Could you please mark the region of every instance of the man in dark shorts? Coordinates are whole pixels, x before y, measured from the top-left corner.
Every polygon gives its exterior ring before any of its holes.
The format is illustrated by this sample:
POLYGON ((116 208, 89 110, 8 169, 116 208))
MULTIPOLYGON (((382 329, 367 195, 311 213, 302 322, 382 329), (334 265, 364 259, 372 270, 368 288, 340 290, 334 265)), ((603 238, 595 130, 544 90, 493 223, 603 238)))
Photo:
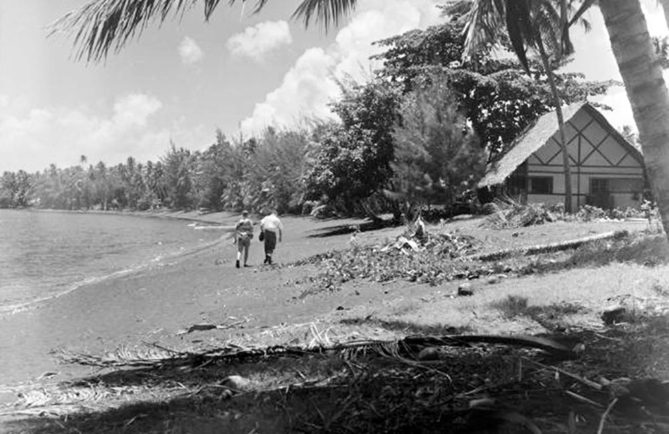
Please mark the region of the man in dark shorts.
POLYGON ((282 234, 283 226, 276 213, 273 209, 272 212, 261 220, 260 225, 260 229, 264 235, 265 264, 272 264, 272 255, 276 247, 277 239, 278 237, 278 242, 282 242, 282 234))
POLYGON ((253 223, 248 217, 248 211, 242 211, 242 216, 235 228, 235 242, 237 245, 237 251, 236 268, 240 268, 240 260, 243 253, 243 264, 245 268, 247 266, 250 244, 253 237, 253 223))

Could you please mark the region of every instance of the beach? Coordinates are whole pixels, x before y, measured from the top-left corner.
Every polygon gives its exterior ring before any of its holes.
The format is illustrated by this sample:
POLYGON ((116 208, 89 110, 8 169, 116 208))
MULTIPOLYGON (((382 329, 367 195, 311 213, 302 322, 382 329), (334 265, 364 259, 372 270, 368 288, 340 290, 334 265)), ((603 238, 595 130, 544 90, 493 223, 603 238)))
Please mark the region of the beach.
MULTIPOLYGON (((286 397, 292 384, 332 377, 332 363, 345 373, 353 369, 328 348, 349 342, 392 342, 401 338, 468 334, 534 336, 562 328, 579 330, 584 326, 608 335, 587 345, 604 346, 620 340, 601 325, 600 313, 617 300, 652 301, 653 308, 667 305, 668 264, 649 267, 639 262, 602 262, 600 266, 570 265, 552 272, 523 275, 498 273, 431 285, 402 278, 387 280, 351 279, 334 288, 313 287, 326 262, 312 256, 330 251, 351 249, 353 245, 374 245, 378 252, 395 242, 406 227, 391 227, 357 234, 353 242, 350 228, 361 220, 320 220, 298 217, 282 217, 285 235, 276 252, 275 266, 262 266, 263 248, 256 235, 251 248, 250 269, 234 267, 235 249, 226 233, 237 216, 177 214, 163 217, 199 220, 196 226, 214 224, 221 233, 220 243, 135 273, 84 286, 41 304, 0 317, 0 361, 5 367, 0 385, 0 401, 6 413, 0 424, 11 432, 34 431, 61 432, 70 426, 86 432, 103 425, 108 432, 146 432, 168 426, 176 432, 238 432, 291 432, 292 422, 273 393, 286 397), (320 356, 253 357, 229 362, 197 358, 209 352, 257 349, 260 353, 286 347, 324 349, 320 356), (221 394, 223 380, 237 375, 250 380, 259 393, 268 393, 259 406, 254 392, 230 400, 221 394), (170 364, 169 358, 189 355, 183 363, 170 364), (123 364, 138 360, 144 368, 123 364), (103 360, 122 362, 103 367, 103 360), (515 314, 517 300, 525 300, 515 314), (93 365, 83 364, 90 355, 93 365)), ((428 232, 474 236, 481 241, 479 254, 594 236, 622 230, 636 232, 646 229, 643 221, 560 222, 523 228, 489 229, 477 217, 428 226, 428 232)), ((647 336, 654 344, 639 343, 633 352, 621 346, 616 353, 638 375, 665 378, 667 347, 652 330, 647 336)), ((327 386, 320 409, 339 410, 327 386)), ((308 412, 299 406, 312 401, 297 390, 296 412, 308 412)), ((545 264, 569 258, 572 253, 544 257, 545 264)), ((402 357, 394 363, 408 363, 402 357)))
MULTIPOLYGON (((349 248, 351 234, 322 236, 338 228, 346 228, 361 222, 354 220, 319 220, 296 217, 283 217, 285 229, 283 242, 279 244, 275 256, 278 267, 262 266, 263 248, 256 236, 252 244, 248 268, 236 269, 234 263, 236 250, 226 232, 237 217, 230 214, 162 213, 158 217, 192 220, 207 225, 220 225, 221 234, 221 241, 214 246, 146 270, 84 286, 66 294, 17 312, 0 316, 0 362, 5 367, 0 384, 11 385, 33 382, 47 377, 54 382, 84 375, 91 370, 85 367, 59 363, 51 352, 57 350, 100 355, 121 348, 135 348, 155 344, 176 350, 221 346, 234 339, 251 339, 254 333, 272 327, 310 322, 329 314, 362 306, 374 306, 377 312, 383 311, 384 304, 403 298, 415 299, 434 290, 428 286, 393 282, 391 297, 373 285, 354 283, 337 292, 328 292, 302 297, 308 277, 318 272, 316 265, 289 266, 295 261, 328 251, 349 248), (184 333, 194 325, 207 325, 218 328, 198 333, 184 333)), ((381 243, 395 238, 402 228, 389 228, 360 234, 360 242, 381 243)), ((522 244, 522 239, 499 231, 490 231, 487 236, 488 250, 508 245, 506 238, 522 244)), ((622 227, 620 223, 582 225, 577 231, 572 227, 571 238, 622 227)), ((558 223, 543 229, 546 243, 565 236, 558 223)), ((462 222, 458 229, 485 234, 474 224, 462 222)), ((631 223, 624 227, 643 228, 643 223, 631 223)), ((445 293, 453 289, 445 284, 445 293)))
MULTIPOLYGON (((236 248, 221 229, 221 241, 214 246, 153 268, 81 287, 64 295, 13 313, 0 316, 0 361, 5 367, 0 383, 4 385, 35 381, 46 374, 55 380, 62 380, 84 373, 85 368, 59 364, 49 353, 56 348, 98 354, 124 346, 130 347, 156 342, 164 345, 193 346, 179 332, 195 324, 235 324, 234 331, 248 331, 278 324, 300 321, 336 307, 337 297, 324 302, 318 298, 297 302, 292 299, 299 295, 299 290, 291 287, 290 282, 301 274, 313 272, 308 266, 299 271, 277 267, 261 267, 264 251, 256 236, 252 244, 249 262, 252 268, 235 269, 234 264, 236 248)), ((276 262, 286 264, 323 251, 323 238, 309 236, 329 227, 345 225, 354 221, 319 222, 308 219, 288 217, 283 219, 286 233, 275 254, 276 262)), ((227 227, 237 218, 228 214, 171 213, 160 217, 187 219, 227 227)), ((347 246, 350 234, 327 237, 327 249, 341 249, 347 246)))

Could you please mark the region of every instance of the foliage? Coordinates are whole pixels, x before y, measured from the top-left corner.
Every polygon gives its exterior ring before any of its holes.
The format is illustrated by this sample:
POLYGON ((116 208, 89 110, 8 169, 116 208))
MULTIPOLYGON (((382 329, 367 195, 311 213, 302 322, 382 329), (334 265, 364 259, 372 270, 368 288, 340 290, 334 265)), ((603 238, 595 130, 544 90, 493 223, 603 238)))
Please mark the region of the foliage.
MULTIPOLYGON (((468 266, 462 263, 449 260, 475 252, 479 246, 473 238, 456 234, 441 233, 430 237, 424 245, 416 250, 406 237, 400 237, 394 242, 388 242, 383 246, 354 246, 350 249, 342 251, 334 251, 308 258, 294 265, 303 265, 309 263, 318 264, 319 270, 318 275, 307 278, 313 288, 305 294, 321 291, 337 291, 343 283, 355 279, 364 279, 380 282, 385 282, 403 279, 413 282, 426 283, 434 285, 468 275, 468 266)), ((481 273, 491 273, 487 269, 481 273)))
MULTIPOLYGON (((468 62, 463 63, 464 40, 463 25, 456 20, 421 31, 415 30, 377 42, 387 50, 375 57, 383 63, 383 67, 377 71, 377 76, 384 80, 401 85, 404 93, 409 92, 418 87, 425 87, 435 75, 448 81, 454 91, 459 108, 479 137, 481 145, 490 151, 492 157, 505 151, 505 146, 510 144, 529 123, 552 108, 554 103, 546 76, 538 72, 541 68, 533 60, 529 60, 531 75, 527 74, 516 60, 502 57, 491 56, 486 49, 470 58, 468 62)), ((567 104, 583 100, 590 96, 604 94, 612 82, 587 82, 581 74, 573 73, 554 74, 560 100, 567 104)))
POLYGON ((319 147, 313 166, 306 176, 307 192, 307 199, 319 200, 325 197, 330 201, 337 202, 340 208, 348 212, 353 212, 360 201, 366 199, 385 186, 392 173, 390 165, 394 154, 394 146, 392 133, 397 117, 400 101, 400 95, 397 89, 380 80, 376 80, 366 85, 355 85, 348 89, 344 89, 343 99, 333 105, 333 111, 341 118, 341 123, 329 125, 320 129, 315 138, 319 147))
POLYGON ((23 207, 27 206, 30 192, 32 188, 31 180, 28 174, 23 170, 20 170, 16 173, 5 171, 0 179, 0 208, 10 208, 23 207))
MULTIPOLYGON (((155 162, 138 163, 130 156, 125 163, 109 166, 101 162, 84 168, 80 165, 60 169, 54 165, 41 172, 29 174, 24 171, 5 172, 0 179, 0 208, 31 206, 42 208, 75 210, 90 209, 108 210, 113 209, 147 210, 163 207, 176 209, 239 210, 243 208, 261 212, 266 207, 275 207, 281 212, 299 212, 302 206, 304 191, 302 180, 310 162, 308 149, 310 145, 308 133, 301 131, 279 132, 269 130, 262 136, 233 146, 219 131, 215 143, 203 152, 191 152, 172 143, 163 157, 155 162)), ((85 156, 80 163, 87 162, 85 156)))
POLYGON ((467 128, 465 120, 456 110, 452 94, 446 81, 434 79, 430 85, 423 89, 418 89, 407 96, 400 111, 401 123, 395 130, 395 157, 393 164, 392 195, 397 196, 414 207, 418 205, 443 204, 449 209, 458 197, 474 187, 483 173, 485 165, 484 153, 475 134, 467 128))

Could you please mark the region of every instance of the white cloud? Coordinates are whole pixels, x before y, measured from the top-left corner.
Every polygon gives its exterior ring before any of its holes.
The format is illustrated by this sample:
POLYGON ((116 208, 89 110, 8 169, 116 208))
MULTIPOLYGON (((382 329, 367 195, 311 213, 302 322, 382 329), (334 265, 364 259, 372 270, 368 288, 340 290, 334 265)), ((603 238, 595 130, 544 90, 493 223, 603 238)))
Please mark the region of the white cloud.
POLYGON ((347 25, 337 33, 334 43, 325 49, 313 48, 305 51, 295 64, 286 74, 280 86, 267 94, 263 102, 257 103, 252 114, 242 122, 242 130, 247 134, 257 133, 266 126, 293 126, 300 123, 304 118, 328 118, 334 116, 327 105, 339 96, 338 80, 352 78, 357 81, 365 81, 371 77, 370 71, 375 67, 368 57, 381 51, 373 42, 417 28, 425 28, 443 21, 435 1, 431 0, 363 0, 347 25))
POLYGON ((179 45, 178 50, 182 63, 188 65, 192 65, 202 60, 204 56, 204 52, 192 38, 186 36, 179 45))
POLYGON ((103 161, 107 164, 116 164, 124 161, 129 156, 135 157, 138 161, 155 160, 166 151, 171 137, 178 143, 187 137, 191 140, 195 137, 202 138, 201 132, 185 134, 179 124, 168 130, 154 125, 152 118, 162 109, 162 103, 153 96, 142 94, 130 94, 117 99, 106 116, 94 113, 88 108, 53 107, 47 108, 28 108, 20 101, 0 96, 0 172, 7 170, 15 171, 21 169, 32 171, 42 170, 52 163, 62 167, 78 164, 80 155, 86 155, 91 163, 103 161))
POLYGON ((286 21, 263 22, 251 27, 247 27, 244 31, 229 38, 226 44, 229 51, 234 55, 242 57, 248 57, 256 61, 262 61, 266 53, 279 47, 284 45, 288 45, 292 43, 292 38, 289 26, 286 21))

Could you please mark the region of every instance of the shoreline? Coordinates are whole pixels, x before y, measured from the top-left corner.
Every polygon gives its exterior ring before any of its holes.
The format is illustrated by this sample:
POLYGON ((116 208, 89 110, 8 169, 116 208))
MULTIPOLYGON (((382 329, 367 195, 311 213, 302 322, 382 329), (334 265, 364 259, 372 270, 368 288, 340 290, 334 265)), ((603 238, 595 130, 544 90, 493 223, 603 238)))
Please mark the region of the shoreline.
POLYGON ((206 223, 215 223, 220 221, 220 219, 226 219, 237 218, 240 214, 227 211, 219 211, 204 213, 197 211, 163 210, 132 211, 130 210, 109 210, 105 211, 101 210, 68 210, 54 209, 32 208, 23 208, 19 209, 11 208, 7 208, 7 210, 14 210, 24 212, 53 213, 74 214, 111 215, 142 217, 145 218, 171 219, 188 221, 206 223), (214 218, 220 218, 216 221, 214 218))
MULTIPOLYGON (((236 249, 228 242, 215 243, 181 260, 136 273, 83 286, 36 308, 0 317, 0 363, 8 368, 1 383, 5 385, 41 381, 45 373, 50 373, 48 381, 59 382, 89 374, 92 368, 59 364, 50 353, 58 349, 91 354, 104 354, 119 348, 137 348, 154 342, 175 350, 221 345, 221 341, 241 339, 276 326, 318 321, 328 315, 363 308, 370 309, 376 315, 393 308, 394 300, 412 300, 436 290, 428 285, 413 284, 400 280, 379 291, 372 282, 353 282, 346 291, 326 292, 301 298, 311 276, 318 272, 318 265, 275 267, 262 266, 262 244, 256 240, 251 244, 250 269, 235 269, 234 264, 236 249), (178 334, 196 324, 237 325, 220 331, 178 334)), ((283 222, 285 227, 284 242, 277 247, 276 260, 279 264, 289 264, 329 250, 341 250, 349 247, 350 234, 323 236, 324 232, 343 225, 355 224, 354 220, 318 221, 306 218, 284 217, 283 222)), ((551 236, 562 237, 569 226, 571 235, 588 234, 595 230, 604 232, 620 226, 644 228, 644 224, 620 223, 584 224, 576 228, 567 224, 555 223, 530 229, 542 240, 551 236)), ((522 243, 524 237, 514 237, 511 231, 490 231, 479 228, 477 221, 463 221, 448 229, 479 233, 490 245, 511 242, 522 243)), ((403 227, 382 229, 357 235, 361 243, 378 244, 394 238, 402 231, 403 227)), ((458 284, 451 282, 440 287, 448 293, 458 284)))
MULTIPOLYGON (((59 373, 48 380, 61 381, 88 372, 87 368, 60 365, 49 353, 56 348, 95 353, 103 353, 121 346, 141 345, 145 342, 171 341, 175 339, 177 331, 201 322, 225 323, 230 316, 248 319, 244 328, 278 324, 287 320, 282 310, 295 294, 293 289, 285 290, 294 274, 286 268, 263 268, 262 244, 256 241, 252 244, 250 261, 255 267, 241 270, 233 268, 236 249, 230 242, 219 239, 175 259, 167 257, 159 264, 90 283, 86 282, 59 295, 33 304, 26 309, 0 314, 0 363, 7 368, 0 383, 4 385, 38 381, 46 373, 59 373)), ((286 230, 284 241, 277 249, 277 262, 286 264, 322 251, 323 239, 309 237, 329 226, 338 226, 346 221, 324 223, 302 218, 287 217, 283 219, 286 230)), ((188 221, 220 222, 227 217, 237 219, 237 215, 211 213, 206 217, 180 213, 162 213, 158 215, 144 213, 141 217, 174 219, 188 221)), ((332 248, 347 247, 348 235, 329 237, 327 244, 332 248)), ((137 214, 122 213, 133 217, 137 214)))

